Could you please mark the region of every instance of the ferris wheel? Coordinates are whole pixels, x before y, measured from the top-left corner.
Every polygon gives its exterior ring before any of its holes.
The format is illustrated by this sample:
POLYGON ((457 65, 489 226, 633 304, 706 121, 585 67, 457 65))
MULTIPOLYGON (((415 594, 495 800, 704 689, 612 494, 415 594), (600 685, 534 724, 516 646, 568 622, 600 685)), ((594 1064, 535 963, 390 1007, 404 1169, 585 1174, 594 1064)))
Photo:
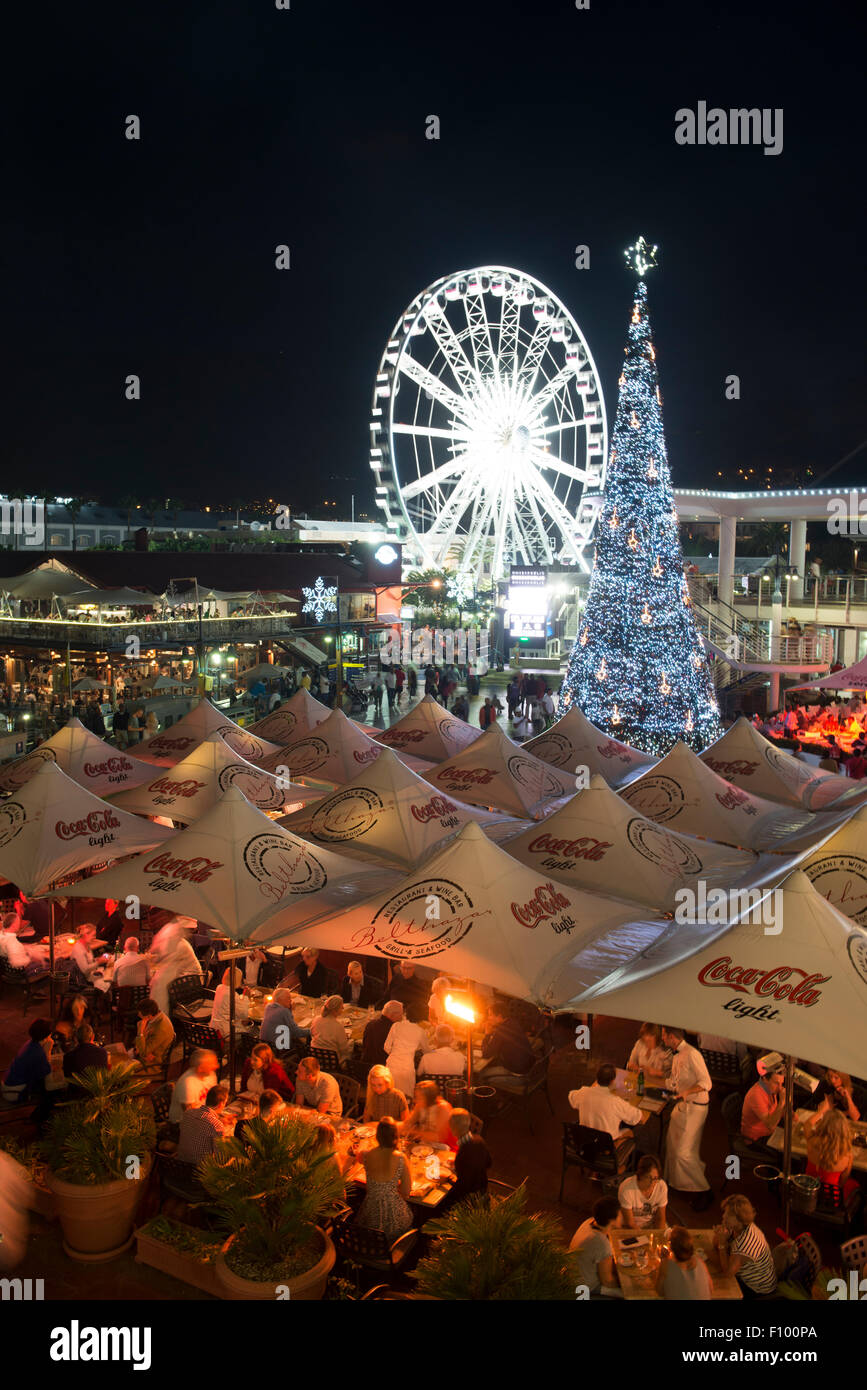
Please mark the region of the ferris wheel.
POLYGON ((410 560, 425 566, 454 568, 468 585, 506 577, 511 566, 565 562, 586 570, 605 476, 608 425, 597 371, 582 331, 559 299, 534 277, 508 267, 488 266, 444 276, 419 294, 398 319, 384 351, 375 383, 371 422, 370 463, 376 477, 376 500, 394 537, 404 543, 410 560))

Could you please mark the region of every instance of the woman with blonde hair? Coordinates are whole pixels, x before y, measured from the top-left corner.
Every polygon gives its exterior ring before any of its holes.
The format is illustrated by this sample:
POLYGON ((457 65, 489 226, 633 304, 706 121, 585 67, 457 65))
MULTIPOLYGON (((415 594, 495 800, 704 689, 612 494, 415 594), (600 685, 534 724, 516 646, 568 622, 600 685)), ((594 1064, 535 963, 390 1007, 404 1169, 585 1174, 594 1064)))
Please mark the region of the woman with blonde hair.
POLYGON ((210 1020, 210 1027, 220 1032, 222 1038, 227 1039, 229 1035, 230 1011, 230 992, 233 988, 236 992, 234 1008, 235 1020, 247 1019, 249 1012, 249 1000, 245 995, 236 993, 241 987, 241 972, 234 963, 225 969, 220 983, 215 992, 210 1020))
POLYGON ((447 976, 440 974, 432 981, 430 998, 428 1002, 429 1016, 431 1022, 436 1025, 441 1025, 448 1022, 445 1006, 445 996, 453 988, 451 980, 447 976))
POLYGON ((807 1175, 818 1177, 821 1181, 841 1188, 844 1202, 858 1189, 858 1183, 850 1177, 854 1154, 850 1121, 826 1095, 822 1101, 817 1112, 806 1119, 802 1125, 807 1151, 807 1175))
POLYGON ((826 1100, 855 1124, 860 1118, 860 1112, 853 1100, 853 1091, 851 1078, 848 1074, 829 1067, 815 1092, 815 1097, 818 1102, 826 1100))
POLYGON ((324 1156, 333 1163, 338 1175, 342 1177, 347 1161, 337 1152, 337 1136, 334 1127, 328 1122, 314 1126, 314 1136, 312 1148, 312 1155, 317 1158, 324 1156))
POLYGON ((368 1074, 366 1099, 363 1118, 365 1122, 372 1122, 388 1116, 401 1123, 407 1118, 408 1106, 404 1094, 396 1089, 391 1071, 384 1065, 374 1065, 368 1074))
POLYGON ((722 1274, 735 1274, 744 1297, 750 1299, 776 1293, 777 1278, 769 1245, 763 1233, 755 1223, 756 1212, 750 1201, 742 1194, 732 1194, 722 1201, 722 1223, 714 1229, 714 1244, 717 1250, 722 1274))

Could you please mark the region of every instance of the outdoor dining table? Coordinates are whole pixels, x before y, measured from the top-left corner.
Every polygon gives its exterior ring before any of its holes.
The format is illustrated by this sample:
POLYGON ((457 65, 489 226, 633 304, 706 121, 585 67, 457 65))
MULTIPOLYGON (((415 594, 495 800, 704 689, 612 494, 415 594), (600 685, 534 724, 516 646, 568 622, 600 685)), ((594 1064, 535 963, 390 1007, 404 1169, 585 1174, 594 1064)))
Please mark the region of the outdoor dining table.
MULTIPOLYGON (((616 1267, 623 1295, 626 1300, 662 1300, 654 1287, 660 1264, 660 1248, 666 1243, 664 1231, 630 1230, 623 1228, 609 1232, 616 1267)), ((742 1299, 743 1294, 735 1276, 722 1274, 717 1252, 713 1244, 713 1231, 709 1229, 689 1229, 697 1255, 705 1260, 712 1282, 712 1301, 730 1301, 742 1299)))
MULTIPOLYGON (((867 1120, 849 1124, 853 1135, 853 1170, 867 1172, 867 1120)), ((801 1157, 806 1157, 807 1149, 803 1128, 804 1120, 816 1113, 808 1109, 799 1109, 794 1112, 792 1131, 792 1154, 801 1157)), ((781 1124, 766 1141, 769 1147, 778 1152, 782 1153, 784 1145, 784 1132, 781 1124)))
MULTIPOLYGON (((448 1195, 454 1173, 454 1152, 445 1146, 410 1142, 402 1151, 409 1165, 412 1187, 409 1203, 431 1213, 437 1211, 448 1195)), ((366 1172, 360 1155, 376 1146, 376 1123, 364 1124, 348 1119, 335 1119, 312 1108, 286 1105, 286 1114, 313 1125, 329 1123, 334 1126, 337 1138, 336 1151, 344 1162, 344 1179, 347 1184, 355 1184, 363 1189, 366 1185, 366 1172)), ((256 1113, 256 1097, 244 1093, 226 1106, 227 1132, 231 1133, 240 1120, 256 1113)))

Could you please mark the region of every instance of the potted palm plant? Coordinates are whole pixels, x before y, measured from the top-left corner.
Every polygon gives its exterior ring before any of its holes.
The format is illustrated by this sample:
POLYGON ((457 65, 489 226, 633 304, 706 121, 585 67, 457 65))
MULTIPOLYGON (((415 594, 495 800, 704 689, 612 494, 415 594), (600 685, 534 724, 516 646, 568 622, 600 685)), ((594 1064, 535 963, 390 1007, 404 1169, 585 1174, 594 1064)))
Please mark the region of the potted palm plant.
POLYGON ((558 1225, 549 1216, 526 1212, 526 1192, 523 1186, 504 1198, 472 1197, 454 1207, 446 1216, 427 1224, 426 1234, 435 1237, 434 1248, 416 1269, 418 1294, 448 1301, 500 1301, 513 1300, 574 1301, 578 1281, 576 1257, 566 1251, 558 1225))
POLYGON ((46 1182, 53 1195, 64 1236, 64 1249, 72 1258, 84 1261, 103 1261, 117 1256, 131 1245, 134 1214, 142 1194, 156 1137, 154 1119, 138 1097, 147 1084, 131 1063, 121 1063, 109 1070, 91 1066, 70 1079, 84 1094, 81 1099, 58 1103, 36 1148, 47 1167, 46 1182))
POLYGON ((332 1156, 317 1148, 315 1128, 307 1122, 290 1116, 280 1116, 270 1124, 257 1117, 246 1123, 243 1143, 233 1138, 218 1144, 215 1153, 202 1161, 197 1172, 217 1211, 220 1222, 230 1235, 216 1261, 217 1278, 231 1298, 251 1300, 318 1300, 323 1297, 327 1279, 336 1259, 333 1243, 318 1224, 343 1196, 345 1186, 332 1156))

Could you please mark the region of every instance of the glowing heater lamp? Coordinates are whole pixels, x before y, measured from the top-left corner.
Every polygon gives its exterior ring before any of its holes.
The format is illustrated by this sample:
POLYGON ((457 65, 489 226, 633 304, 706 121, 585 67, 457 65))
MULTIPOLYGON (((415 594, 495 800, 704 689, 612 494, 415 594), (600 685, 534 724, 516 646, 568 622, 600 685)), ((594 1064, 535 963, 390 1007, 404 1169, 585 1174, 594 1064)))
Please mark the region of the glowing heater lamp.
POLYGON ((476 1015, 473 1009, 466 1004, 455 999, 451 994, 447 994, 445 1000, 445 1011, 467 1023, 467 1092, 471 1101, 473 1093, 472 1078, 473 1043, 473 1028, 476 1022, 476 1015))

